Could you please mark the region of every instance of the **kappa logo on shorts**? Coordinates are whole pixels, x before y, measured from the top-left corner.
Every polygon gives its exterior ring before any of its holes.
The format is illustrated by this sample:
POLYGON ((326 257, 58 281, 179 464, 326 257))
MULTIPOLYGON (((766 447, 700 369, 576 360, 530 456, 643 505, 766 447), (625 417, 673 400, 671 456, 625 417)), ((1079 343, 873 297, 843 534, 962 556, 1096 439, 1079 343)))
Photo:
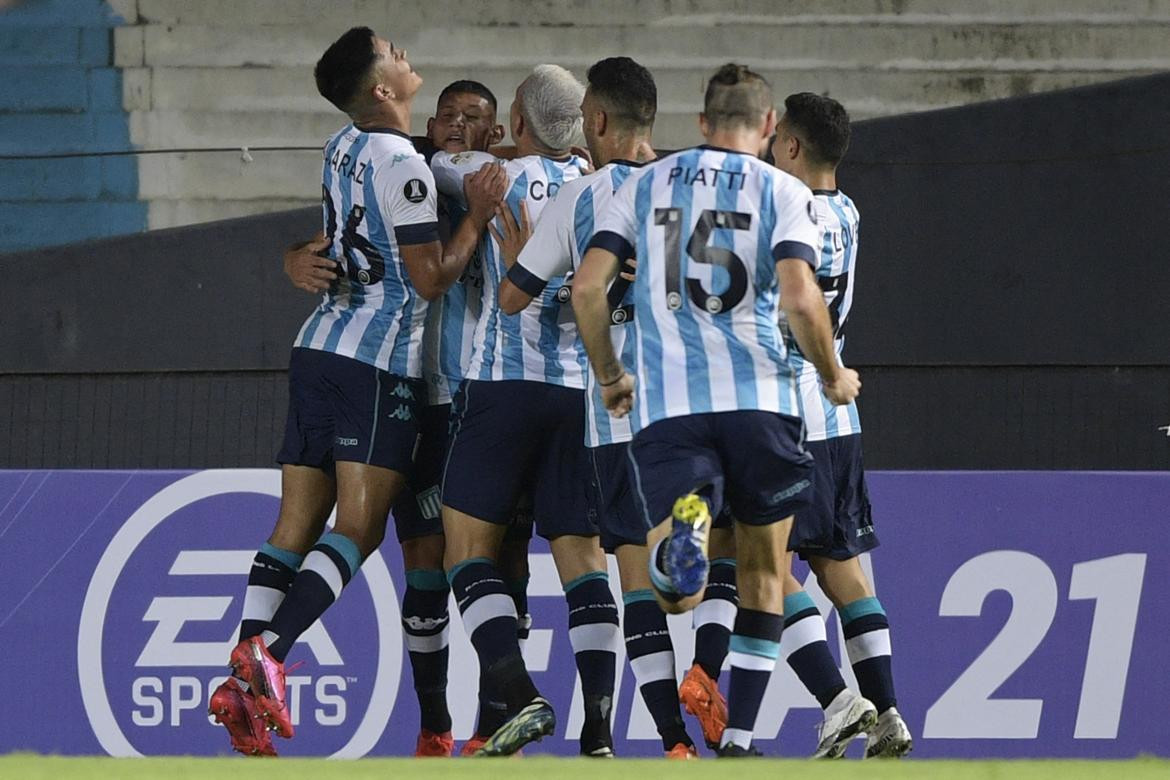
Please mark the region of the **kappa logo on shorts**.
POLYGON ((398 383, 390 394, 395 397, 410 400, 414 400, 415 396, 410 387, 405 383, 398 383))
MULTIPOLYGON (((226 734, 210 721, 205 710, 211 693, 228 675, 226 660, 236 640, 244 591, 255 550, 247 548, 253 535, 263 539, 266 527, 249 528, 242 519, 275 517, 281 492, 281 473, 276 470, 220 470, 194 473, 162 488, 136 510, 111 539, 94 571, 85 595, 78 630, 78 680, 86 715, 101 748, 112 756, 139 756, 144 748, 157 753, 211 754, 227 750, 226 734)), ((309 662, 306 671, 288 676, 289 706, 293 720, 304 727, 289 753, 355 758, 370 752, 384 732, 398 693, 404 655, 398 633, 400 614, 395 588, 384 560, 376 553, 365 561, 356 590, 302 636, 293 653, 309 662)))
POLYGON ((404 421, 410 421, 414 419, 413 414, 408 406, 404 405, 399 405, 395 410, 387 415, 388 418, 404 421))
POLYGON ((408 181, 404 188, 404 196, 410 203, 420 203, 425 200, 428 194, 428 189, 425 183, 421 179, 415 178, 408 181))

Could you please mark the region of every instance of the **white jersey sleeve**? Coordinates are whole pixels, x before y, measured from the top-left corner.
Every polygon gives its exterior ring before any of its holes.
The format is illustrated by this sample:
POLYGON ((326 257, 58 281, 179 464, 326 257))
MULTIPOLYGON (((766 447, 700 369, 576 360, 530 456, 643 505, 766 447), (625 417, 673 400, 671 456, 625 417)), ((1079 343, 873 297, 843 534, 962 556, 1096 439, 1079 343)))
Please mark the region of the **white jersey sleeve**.
POLYGON ((583 187, 576 186, 579 179, 564 186, 543 210, 534 230, 516 262, 509 271, 507 278, 524 292, 534 297, 540 294, 551 279, 571 273, 573 269, 574 205, 583 187))
POLYGON ((466 198, 464 190, 464 176, 475 173, 486 163, 503 163, 500 159, 486 152, 470 151, 453 154, 439 151, 432 157, 431 166, 435 181, 441 193, 455 200, 458 204, 466 206, 466 198))
POLYGON ((619 261, 633 257, 638 227, 635 205, 635 198, 640 177, 637 172, 629 176, 614 195, 609 206, 603 213, 598 215, 598 220, 594 235, 589 245, 590 248, 596 247, 608 250, 617 256, 619 261))
POLYGON ((777 261, 788 258, 797 258, 807 261, 815 272, 819 262, 818 249, 821 243, 822 229, 819 223, 818 211, 812 191, 801 182, 793 177, 784 174, 774 177, 773 192, 776 219, 771 240, 773 260, 777 261))
POLYGON ((394 164, 386 169, 379 168, 374 171, 373 183, 380 208, 392 226, 399 246, 426 243, 439 239, 438 228, 437 199, 434 180, 431 171, 421 157, 411 157, 394 164))

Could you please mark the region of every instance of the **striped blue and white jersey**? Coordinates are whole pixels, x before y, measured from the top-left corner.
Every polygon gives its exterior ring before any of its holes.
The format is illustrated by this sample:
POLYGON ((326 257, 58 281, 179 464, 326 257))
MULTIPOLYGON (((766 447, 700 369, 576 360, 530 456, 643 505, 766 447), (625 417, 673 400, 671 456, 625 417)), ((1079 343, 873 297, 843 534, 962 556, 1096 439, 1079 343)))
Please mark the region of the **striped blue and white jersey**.
MULTIPOLYGON (((564 185, 544 211, 521 255, 507 277, 521 289, 534 297, 542 295, 552 279, 561 278, 565 280, 557 294, 571 317, 571 277, 577 269, 594 233, 598 216, 607 210, 614 194, 639 164, 625 161, 616 161, 591 174, 564 185)), ((600 387, 589 367, 583 344, 578 334, 576 348, 586 376, 586 446, 593 447, 629 441, 633 438, 632 414, 618 420, 610 416, 602 400, 600 387)), ((611 337, 615 352, 629 371, 633 369, 633 342, 629 335, 633 322, 632 288, 628 281, 617 277, 610 287, 611 337)))
MULTIPOLYGON (((479 380, 530 380, 579 389, 584 388, 584 373, 576 344, 576 328, 571 316, 571 307, 563 306, 556 296, 564 279, 553 279, 543 294, 520 313, 506 315, 498 307, 498 286, 508 270, 493 236, 485 232, 479 248, 483 271, 483 303, 475 331, 473 350, 466 377, 479 380)), ((532 155, 501 162, 505 166, 510 184, 505 202, 518 219, 520 202, 525 202, 531 224, 537 222, 543 210, 562 185, 581 177, 588 164, 574 155, 562 161, 532 155)), ((441 192, 463 202, 463 176, 478 170, 485 162, 499 161, 487 152, 464 152, 452 155, 439 152, 432 158, 432 169, 441 192)))
MULTIPOLYGON (((424 337, 423 359, 424 376, 428 384, 428 402, 432 405, 449 404, 470 363, 474 332, 482 306, 483 271, 481 259, 477 250, 472 256, 465 271, 440 299, 431 302, 428 312, 424 337)), ((438 201, 440 234, 446 242, 455 231, 466 212, 464 208, 447 196, 440 194, 438 201)))
POLYGON ((427 303, 415 290, 399 250, 403 246, 438 241, 435 184, 423 157, 415 151, 409 136, 395 130, 362 131, 350 124, 340 131, 325 144, 322 193, 325 237, 331 242, 327 254, 341 264, 342 270, 296 338, 294 346, 321 350, 356 359, 404 377, 422 377, 421 354, 427 303))
POLYGON ((799 415, 796 386, 777 323, 779 294, 776 261, 796 257, 815 267, 821 234, 812 192, 798 180, 749 155, 706 145, 677 152, 632 173, 599 223, 592 245, 607 249, 621 258, 636 255, 639 261, 634 286, 636 395, 634 409, 639 430, 663 418, 737 410, 760 410, 799 415))
MULTIPOLYGON (((852 200, 838 190, 829 191, 817 190, 814 194, 822 235, 815 273, 830 313, 838 363, 844 348, 844 328, 853 300, 859 224, 859 214, 852 200)), ((815 441, 861 433, 861 425, 856 401, 836 407, 824 396, 820 377, 814 365, 801 354, 787 327, 786 319, 781 311, 780 324, 789 348, 789 361, 797 378, 807 440, 815 441)))

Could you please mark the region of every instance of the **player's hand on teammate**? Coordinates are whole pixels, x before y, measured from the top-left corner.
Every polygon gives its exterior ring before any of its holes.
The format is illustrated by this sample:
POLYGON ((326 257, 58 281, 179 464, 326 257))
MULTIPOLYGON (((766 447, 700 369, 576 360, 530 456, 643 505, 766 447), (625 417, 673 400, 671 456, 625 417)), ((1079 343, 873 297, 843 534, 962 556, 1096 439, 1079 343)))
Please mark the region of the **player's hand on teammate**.
POLYGON ((496 209, 506 194, 508 183, 507 175, 502 165, 494 163, 485 163, 478 171, 464 176, 464 191, 468 206, 468 218, 481 225, 485 224, 494 216, 496 209))
POLYGON ((583 171, 586 173, 592 173, 595 169, 593 160, 587 148, 576 145, 570 146, 570 152, 583 160, 587 163, 587 168, 583 171))
POLYGON ((501 254, 507 268, 511 268, 516 262, 523 248, 532 234, 526 203, 523 199, 519 204, 520 218, 518 223, 507 204, 502 204, 496 208, 496 219, 488 224, 488 228, 500 248, 501 254))
POLYGON ((284 272, 296 287, 311 293, 325 292, 338 277, 339 265, 336 261, 321 255, 331 244, 320 231, 312 240, 294 245, 285 251, 283 258, 284 272))
POLYGON ((628 372, 623 370, 620 376, 606 384, 599 378, 603 401, 611 416, 618 418, 624 417, 631 411, 634 399, 635 377, 628 372))
POLYGON ((636 277, 637 260, 633 256, 625 260, 619 270, 619 274, 620 278, 631 283, 635 281, 636 277))
POLYGON ((853 401, 859 394, 861 386, 858 371, 843 367, 838 370, 833 382, 823 382, 823 393, 834 405, 844 405, 853 401))

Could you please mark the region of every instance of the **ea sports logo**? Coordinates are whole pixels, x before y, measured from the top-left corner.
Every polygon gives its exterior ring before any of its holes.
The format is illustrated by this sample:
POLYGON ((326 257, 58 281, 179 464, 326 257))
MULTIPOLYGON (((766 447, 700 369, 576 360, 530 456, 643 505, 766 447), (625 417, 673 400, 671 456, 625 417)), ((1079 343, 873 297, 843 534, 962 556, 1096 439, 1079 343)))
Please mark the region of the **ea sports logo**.
MULTIPOLYGON (((78 633, 78 667, 82 698, 93 730, 104 751, 115 756, 154 754, 212 754, 230 752, 226 731, 208 720, 206 711, 209 694, 227 674, 226 660, 236 640, 246 582, 254 549, 265 537, 278 510, 281 478, 277 470, 202 471, 174 482, 145 502, 116 533, 97 565, 85 596, 78 633)), ((307 754, 354 758, 367 754, 381 738, 396 699, 402 666, 398 602, 386 562, 375 552, 337 603, 301 637, 288 659, 306 663, 288 676, 288 705, 299 732, 293 741, 276 740, 283 755, 307 754)))

